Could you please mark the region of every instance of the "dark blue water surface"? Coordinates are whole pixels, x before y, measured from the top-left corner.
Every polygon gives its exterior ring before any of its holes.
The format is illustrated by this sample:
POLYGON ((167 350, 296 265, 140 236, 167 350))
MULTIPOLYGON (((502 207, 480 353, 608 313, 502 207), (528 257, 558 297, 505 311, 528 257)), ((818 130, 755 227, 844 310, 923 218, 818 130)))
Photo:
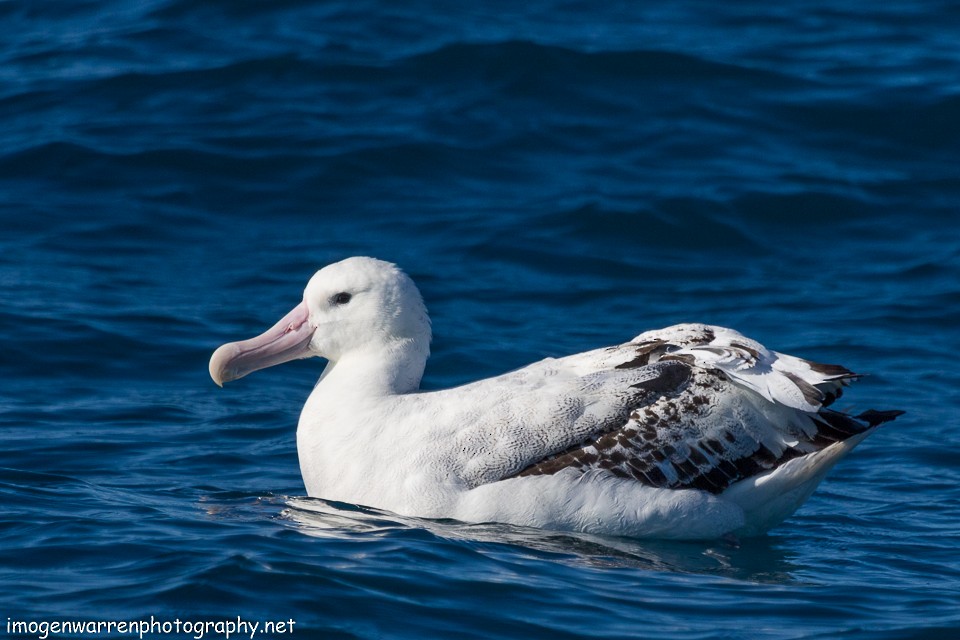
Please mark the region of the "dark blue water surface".
POLYGON ((0 637, 27 637, 2 627, 16 620, 294 620, 296 638, 814 638, 915 639, 960 637, 960 373, 960 9, 948 2, 743 2, 601 3, 549 0, 473 3, 212 0, 2 1, 0 10, 0 326, 4 337, 0 360, 0 637), (326 263, 359 253, 396 261, 420 283, 434 320, 435 339, 424 385, 433 389, 496 374, 533 361, 624 341, 643 330, 689 320, 732 326, 776 349, 870 373, 844 400, 846 409, 899 408, 909 413, 881 429, 836 468, 805 507, 766 537, 735 544, 633 541, 403 518, 357 506, 304 499, 295 448, 296 417, 323 364, 306 360, 258 373, 220 390, 209 379, 205 364, 216 345, 258 334, 298 302, 307 278, 326 263))

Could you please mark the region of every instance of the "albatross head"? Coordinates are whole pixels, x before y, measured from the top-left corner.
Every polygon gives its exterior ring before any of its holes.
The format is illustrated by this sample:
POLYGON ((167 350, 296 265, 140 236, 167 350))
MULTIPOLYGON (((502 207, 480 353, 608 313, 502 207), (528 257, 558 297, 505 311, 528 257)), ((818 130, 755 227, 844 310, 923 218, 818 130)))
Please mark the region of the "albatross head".
POLYGON ((342 359, 352 356, 365 356, 372 362, 381 362, 396 375, 416 379, 397 382, 405 386, 418 385, 429 350, 431 334, 430 323, 421 295, 411 279, 393 264, 371 258, 353 257, 330 265, 318 271, 307 284, 302 302, 263 334, 245 341, 229 343, 218 348, 211 357, 209 368, 212 379, 219 385, 244 376, 256 370, 295 359, 319 356, 329 360, 332 366, 342 359))

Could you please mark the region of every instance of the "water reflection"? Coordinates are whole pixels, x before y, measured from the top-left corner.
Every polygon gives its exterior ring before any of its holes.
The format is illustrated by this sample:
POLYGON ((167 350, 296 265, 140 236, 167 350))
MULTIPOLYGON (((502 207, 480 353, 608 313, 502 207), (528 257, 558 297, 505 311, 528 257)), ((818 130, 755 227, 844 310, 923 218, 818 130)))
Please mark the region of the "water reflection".
POLYGON ((644 570, 711 575, 758 583, 783 584, 796 583, 799 568, 794 562, 796 555, 785 549, 780 538, 768 536, 741 540, 691 541, 644 540, 570 532, 557 532, 497 523, 472 524, 451 520, 431 520, 403 516, 367 507, 312 498, 290 498, 280 516, 306 535, 335 539, 364 535, 387 536, 410 529, 423 530, 439 538, 483 544, 477 550, 487 554, 515 553, 517 547, 557 562, 614 568, 638 568, 644 570))

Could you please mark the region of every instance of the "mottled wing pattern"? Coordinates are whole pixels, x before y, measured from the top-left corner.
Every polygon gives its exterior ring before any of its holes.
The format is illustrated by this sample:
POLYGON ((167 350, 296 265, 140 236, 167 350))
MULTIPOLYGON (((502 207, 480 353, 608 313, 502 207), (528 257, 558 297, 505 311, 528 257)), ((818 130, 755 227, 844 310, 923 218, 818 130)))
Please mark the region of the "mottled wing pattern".
POLYGON ((856 417, 824 408, 840 395, 841 388, 857 376, 840 366, 818 364, 772 352, 730 330, 699 325, 681 325, 653 335, 643 334, 634 342, 616 348, 631 353, 617 368, 645 367, 655 362, 677 362, 689 368, 689 376, 673 378, 684 381, 646 404, 634 407, 620 427, 593 437, 527 466, 515 476, 548 475, 568 468, 583 472, 605 472, 655 487, 675 489, 694 488, 718 494, 737 481, 775 468, 791 459, 813 453, 893 418, 901 412, 867 412, 856 417))
POLYGON ((700 367, 719 371, 738 385, 752 390, 771 402, 808 412, 814 412, 830 404, 842 394, 842 388, 857 379, 858 375, 839 365, 822 364, 773 351, 733 330, 721 327, 698 324, 682 324, 655 331, 643 333, 626 346, 636 346, 639 352, 647 352, 653 343, 659 346, 651 352, 646 362, 655 362, 661 359, 675 359, 700 367))
MULTIPOLYGON (((583 472, 599 469, 621 478, 631 478, 649 486, 674 489, 693 488, 719 493, 737 481, 774 468, 791 459, 814 452, 872 427, 869 420, 860 420, 826 408, 816 415, 790 415, 782 410, 776 412, 783 422, 766 424, 770 417, 748 403, 731 402, 722 398, 732 384, 717 372, 694 369, 688 386, 676 393, 665 395, 652 404, 635 409, 623 427, 543 460, 519 472, 518 476, 552 474, 568 467, 583 472)), ((874 418, 886 418, 879 411, 874 418)))
POLYGON ((459 468, 459 480, 470 488, 509 477, 549 455, 568 450, 574 446, 620 429, 626 424, 634 407, 650 404, 665 394, 672 394, 687 383, 691 368, 680 362, 653 363, 646 367, 617 370, 603 364, 606 354, 594 352, 581 362, 564 359, 544 362, 475 386, 461 388, 451 413, 462 411, 461 428, 436 442, 459 460, 451 465, 459 468), (477 392, 478 402, 463 402, 461 397, 472 392, 477 392), (580 366, 578 373, 571 373, 571 364, 580 366), (590 361, 597 365, 591 369, 586 363, 590 361))

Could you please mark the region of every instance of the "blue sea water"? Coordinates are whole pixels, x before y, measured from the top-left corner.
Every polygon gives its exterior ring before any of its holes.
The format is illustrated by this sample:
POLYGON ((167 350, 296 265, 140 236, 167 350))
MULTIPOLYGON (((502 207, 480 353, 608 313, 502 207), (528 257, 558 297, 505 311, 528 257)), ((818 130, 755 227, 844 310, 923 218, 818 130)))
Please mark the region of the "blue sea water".
POLYGON ((960 383, 955 358, 960 342, 960 11, 952 2, 581 2, 572 0, 466 3, 345 1, 7 0, 0 2, 0 366, 0 637, 40 637, 11 631, 12 620, 296 621, 292 632, 259 637, 362 638, 765 638, 950 639, 960 637, 960 383), (219 390, 208 378, 206 362, 218 344, 259 334, 295 304, 315 268, 350 255, 371 255, 400 263, 420 285, 432 314, 436 339, 423 386, 436 389, 500 373, 532 361, 621 342, 647 329, 688 320, 732 326, 773 348, 869 373, 843 400, 845 409, 902 408, 908 414, 879 430, 837 467, 801 511, 765 537, 734 542, 669 543, 410 519, 366 507, 304 499, 293 436, 299 411, 321 368, 307 360, 257 373, 219 390))

